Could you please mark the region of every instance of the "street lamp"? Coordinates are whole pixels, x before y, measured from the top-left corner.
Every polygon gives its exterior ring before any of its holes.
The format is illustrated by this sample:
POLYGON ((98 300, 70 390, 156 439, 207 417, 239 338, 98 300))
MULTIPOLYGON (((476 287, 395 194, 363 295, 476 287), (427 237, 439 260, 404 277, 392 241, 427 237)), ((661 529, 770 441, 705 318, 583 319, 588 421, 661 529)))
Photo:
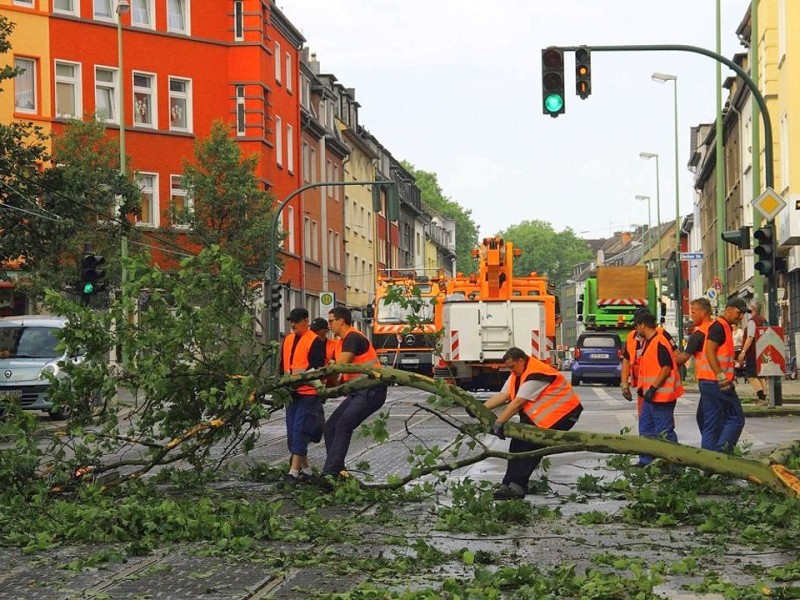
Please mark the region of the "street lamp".
MULTIPOLYGON (((119 91, 117 102, 117 111, 119 123, 119 171, 123 177, 127 174, 125 133, 124 110, 124 84, 123 61, 122 26, 122 16, 128 13, 130 9, 130 0, 118 0, 116 8, 117 18, 118 71, 119 91)), ((124 286, 129 278, 125 263, 128 257, 128 239, 124 229, 125 224, 123 224, 120 246, 121 278, 121 290, 124 295, 124 286)), ((127 364, 127 356, 124 346, 121 350, 123 366, 127 364)))
POLYGON ((676 220, 675 224, 676 234, 676 301, 676 319, 678 335, 678 341, 680 345, 683 339, 682 316, 682 265, 680 260, 681 240, 680 204, 679 181, 679 156, 678 111, 677 76, 663 73, 656 72, 651 75, 653 81, 660 83, 665 83, 671 80, 674 84, 674 140, 675 198, 676 220))
POLYGON ((663 257, 661 243, 661 238, 660 199, 660 184, 659 161, 659 156, 657 153, 645 152, 640 152, 639 156, 643 159, 648 160, 655 158, 656 170, 656 189, 657 219, 657 242, 658 260, 657 283, 658 297, 660 302, 662 294, 661 274, 662 270, 662 259, 663 257))
MULTIPOLYGON (((652 232, 651 209, 651 197, 644 195, 636 195, 635 198, 638 201, 647 201, 648 215, 647 243, 647 253, 649 257, 652 249, 652 232)), ((645 258, 646 262, 649 258, 645 258)))

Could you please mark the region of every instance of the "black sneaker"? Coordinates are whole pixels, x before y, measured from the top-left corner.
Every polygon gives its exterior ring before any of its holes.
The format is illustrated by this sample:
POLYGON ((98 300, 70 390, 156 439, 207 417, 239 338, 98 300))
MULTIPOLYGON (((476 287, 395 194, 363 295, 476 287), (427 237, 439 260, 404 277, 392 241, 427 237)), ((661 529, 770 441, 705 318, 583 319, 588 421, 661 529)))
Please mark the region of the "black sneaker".
POLYGON ((287 473, 282 479, 277 482, 277 488, 281 490, 288 490, 293 488, 299 484, 300 480, 299 476, 294 476, 287 473))
POLYGON ((335 489, 332 481, 329 476, 312 474, 306 476, 303 481, 303 482, 317 487, 326 492, 331 492, 335 489))
POLYGON ((499 488, 493 493, 494 500, 500 500, 525 499, 526 491, 523 487, 513 482, 508 484, 501 484, 499 488))

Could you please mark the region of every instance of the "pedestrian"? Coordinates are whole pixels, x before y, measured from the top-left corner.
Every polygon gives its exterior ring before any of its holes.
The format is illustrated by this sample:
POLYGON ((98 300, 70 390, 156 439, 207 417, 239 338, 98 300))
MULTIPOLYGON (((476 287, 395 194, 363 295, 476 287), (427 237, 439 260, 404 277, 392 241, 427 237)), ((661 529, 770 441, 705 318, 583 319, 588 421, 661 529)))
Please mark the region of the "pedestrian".
MULTIPOLYGON (((675 430, 674 412, 677 400, 684 394, 672 345, 658 328, 655 316, 647 310, 636 314, 634 321, 637 333, 642 340, 642 350, 637 379, 638 391, 643 400, 642 409, 639 415, 639 434, 643 437, 661 438, 674 442, 678 440, 675 430)), ((653 457, 648 455, 640 455, 637 466, 646 466, 653 461, 653 457)))
POLYGON ((742 351, 744 336, 744 330, 737 324, 733 324, 731 327, 733 339, 734 347, 735 364, 734 365, 734 382, 738 384, 739 377, 746 377, 744 360, 739 358, 742 351))
POLYGON ((750 303, 749 308, 751 313, 744 331, 744 340, 741 347, 741 351, 737 355, 739 362, 744 364, 745 374, 757 397, 756 406, 765 406, 767 403, 764 381, 757 374, 756 336, 757 328, 767 325, 767 321, 761 314, 761 304, 755 300, 750 303))
POLYGON ((690 303, 690 314, 694 327, 684 350, 676 356, 676 361, 679 366, 683 366, 690 358, 694 358, 696 376, 698 380, 700 395, 696 416, 698 427, 701 434, 701 448, 715 451, 721 428, 720 409, 716 396, 710 392, 718 386, 714 378, 708 379, 710 372, 700 373, 700 366, 705 362, 704 353, 705 341, 709 326, 713 323, 710 300, 701 296, 690 303), (706 427, 705 411, 710 414, 708 425, 706 427))
MULTIPOLYGON (((289 472, 281 483, 285 486, 307 481, 311 478, 312 473, 307 456, 309 443, 313 439, 320 442, 321 426, 320 415, 324 416, 318 392, 323 386, 318 379, 299 386, 292 390, 291 395, 292 400, 286 408, 287 441, 290 454, 289 472)), ((318 336, 309 329, 309 314, 305 308, 295 308, 290 311, 288 318, 291 330, 283 342, 281 361, 281 371, 285 374, 297 374, 325 366, 325 346, 318 336)))
POLYGON ((744 414, 733 382, 734 376, 734 356, 731 324, 739 321, 748 310, 746 303, 741 298, 733 297, 728 300, 722 316, 708 323, 702 350, 696 354, 696 371, 701 395, 698 413, 698 423, 701 429, 701 448, 708 450, 727 452, 732 452, 744 427, 744 414))
MULTIPOLYGON (((632 402, 631 388, 637 391, 637 415, 641 415, 643 403, 643 396, 638 393, 637 375, 642 353, 644 346, 644 341, 634 325, 633 329, 628 333, 623 350, 620 384, 623 398, 632 402)), ((673 337, 659 324, 656 329, 662 334, 669 343, 674 353, 677 349, 673 337)), ((643 307, 636 310, 633 316, 632 324, 636 323, 637 317, 644 314, 651 314, 649 309, 643 307)))
MULTIPOLYGON (((315 318, 309 325, 310 330, 316 334, 321 339, 325 345, 325 366, 335 363, 335 352, 337 344, 336 341, 328 337, 329 327, 327 319, 323 318, 315 318)), ((338 376, 334 374, 324 378, 323 383, 328 387, 334 387, 338 381, 338 376)))
MULTIPOLYGON (((576 424, 583 409, 580 399, 562 373, 536 358, 529 356, 520 348, 510 347, 501 360, 511 372, 501 391, 483 404, 488 410, 507 404, 497 417, 491 432, 501 439, 505 439, 504 426, 515 414, 519 414, 521 423, 552 430, 565 431, 570 430, 576 424)), ((541 461, 541 457, 529 457, 509 460, 502 483, 493 495, 495 500, 521 499, 527 494, 530 477, 541 461)), ((538 450, 545 446, 512 438, 508 451, 513 454, 538 450)))
MULTIPOLYGON (((372 414, 381 408, 386 400, 388 388, 386 384, 379 384, 368 388, 351 392, 334 411, 325 423, 324 434, 327 456, 322 473, 324 477, 335 480, 349 477, 345 469, 345 461, 354 430, 372 414)), ((339 339, 336 351, 336 364, 353 364, 380 368, 380 363, 375 349, 366 337, 352 326, 352 316, 350 310, 341 306, 336 306, 328 313, 328 321, 330 328, 339 339)), ((366 375, 354 374, 341 374, 343 384, 366 375)))

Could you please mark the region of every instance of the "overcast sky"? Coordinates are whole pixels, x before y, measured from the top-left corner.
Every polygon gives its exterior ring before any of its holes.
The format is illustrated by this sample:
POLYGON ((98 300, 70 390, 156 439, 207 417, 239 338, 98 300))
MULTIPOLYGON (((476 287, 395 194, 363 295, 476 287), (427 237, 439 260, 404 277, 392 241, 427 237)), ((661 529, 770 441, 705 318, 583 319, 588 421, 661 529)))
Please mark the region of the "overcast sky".
MULTIPOLYGON (((659 153, 661 221, 675 219, 673 84, 652 82, 651 75, 655 71, 678 76, 680 198, 681 214, 691 213, 693 201, 692 175, 688 170, 690 126, 715 120, 715 61, 699 55, 673 52, 621 52, 592 54, 592 95, 585 101, 574 95, 573 55, 566 56, 566 113, 555 119, 541 114, 541 49, 550 45, 689 44, 715 49, 715 4, 714 0, 293 0, 278 0, 278 5, 305 37, 325 73, 333 73, 344 86, 355 88, 360 107, 360 121, 398 158, 408 160, 419 168, 437 173, 445 194, 471 211, 484 237, 523 220, 539 219, 550 222, 557 231, 569 227, 584 237, 604 237, 617 230, 647 222, 647 203, 635 200, 636 194, 651 195, 653 226, 657 218, 655 161, 640 159, 640 151, 659 153)), ((723 0, 722 5, 722 54, 728 57, 744 50, 734 32, 744 16, 749 0, 723 0)), ((723 66, 723 80, 731 73, 723 66)))

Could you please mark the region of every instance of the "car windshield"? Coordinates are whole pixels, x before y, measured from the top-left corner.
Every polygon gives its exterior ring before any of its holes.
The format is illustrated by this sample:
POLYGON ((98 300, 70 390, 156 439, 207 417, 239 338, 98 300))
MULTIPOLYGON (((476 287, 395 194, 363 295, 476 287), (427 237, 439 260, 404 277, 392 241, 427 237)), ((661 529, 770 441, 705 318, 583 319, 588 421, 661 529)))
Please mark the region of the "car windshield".
POLYGON ((583 347, 598 348, 609 348, 611 349, 616 348, 616 339, 613 337, 589 337, 584 339, 580 345, 583 347))
POLYGON ((13 326, 0 328, 0 358, 39 358, 52 359, 57 358, 62 354, 55 349, 59 341, 56 336, 57 328, 47 327, 13 326))
MULTIPOLYGON (((379 302, 376 316, 378 323, 387 324, 404 324, 408 322, 408 317, 414 315, 414 311, 412 307, 403 308, 398 302, 391 302, 381 299, 379 302)), ((435 297, 429 297, 425 298, 421 298, 421 310, 415 315, 421 320, 427 322, 432 322, 434 318, 434 311, 435 297)))

